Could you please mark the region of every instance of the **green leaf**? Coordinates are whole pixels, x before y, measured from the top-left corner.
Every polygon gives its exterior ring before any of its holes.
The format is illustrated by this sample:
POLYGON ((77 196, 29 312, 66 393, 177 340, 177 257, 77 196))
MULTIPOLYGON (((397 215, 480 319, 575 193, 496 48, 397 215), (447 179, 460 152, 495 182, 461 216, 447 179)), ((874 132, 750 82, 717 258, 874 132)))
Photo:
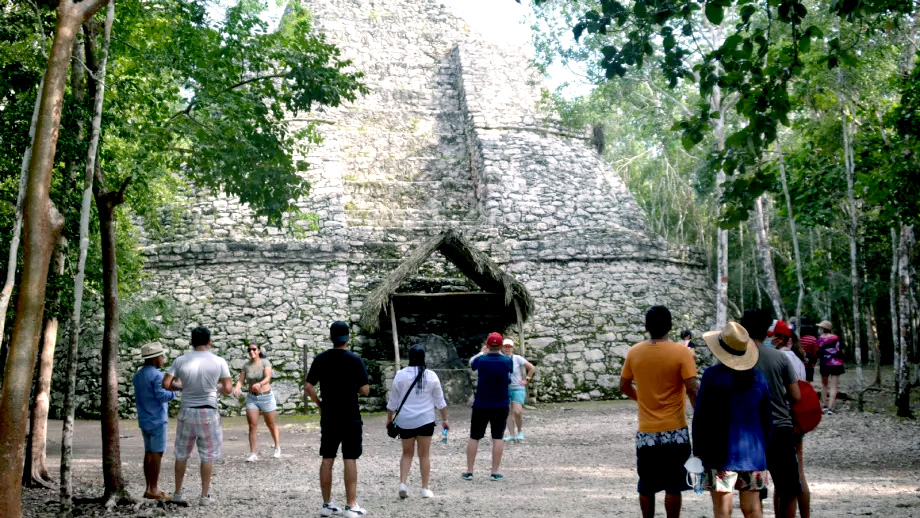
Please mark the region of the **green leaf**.
POLYGON ((718 26, 722 23, 724 16, 724 11, 722 6, 717 4, 714 2, 710 2, 705 5, 705 15, 708 21, 714 25, 718 26))

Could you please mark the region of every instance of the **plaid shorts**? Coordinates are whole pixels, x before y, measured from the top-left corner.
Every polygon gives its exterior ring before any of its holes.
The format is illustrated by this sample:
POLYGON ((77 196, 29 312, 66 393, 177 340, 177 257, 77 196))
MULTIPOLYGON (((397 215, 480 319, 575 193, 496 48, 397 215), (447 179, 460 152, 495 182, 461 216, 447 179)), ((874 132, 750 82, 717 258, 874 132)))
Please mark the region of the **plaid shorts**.
POLYGON ((742 491, 758 491, 767 486, 767 471, 737 471, 710 469, 702 472, 702 485, 704 490, 720 493, 730 493, 735 490, 742 491))
POLYGON ((222 433, 220 414, 217 409, 207 408, 182 408, 179 412, 175 443, 175 452, 176 460, 181 461, 187 460, 196 444, 201 462, 214 462, 221 457, 222 433))

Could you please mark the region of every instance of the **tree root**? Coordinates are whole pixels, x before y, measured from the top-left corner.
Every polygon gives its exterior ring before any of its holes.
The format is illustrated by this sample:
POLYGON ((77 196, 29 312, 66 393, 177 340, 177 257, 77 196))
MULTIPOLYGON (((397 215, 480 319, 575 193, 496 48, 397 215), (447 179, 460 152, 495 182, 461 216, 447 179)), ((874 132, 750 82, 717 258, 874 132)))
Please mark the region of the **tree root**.
POLYGON ((44 476, 40 473, 32 473, 31 476, 28 476, 23 479, 23 487, 32 488, 52 489, 54 486, 53 481, 45 473, 44 476))
POLYGON ((107 511, 111 511, 115 507, 121 505, 133 505, 137 503, 137 500, 132 497, 126 489, 121 489, 104 496, 103 495, 104 505, 107 511))

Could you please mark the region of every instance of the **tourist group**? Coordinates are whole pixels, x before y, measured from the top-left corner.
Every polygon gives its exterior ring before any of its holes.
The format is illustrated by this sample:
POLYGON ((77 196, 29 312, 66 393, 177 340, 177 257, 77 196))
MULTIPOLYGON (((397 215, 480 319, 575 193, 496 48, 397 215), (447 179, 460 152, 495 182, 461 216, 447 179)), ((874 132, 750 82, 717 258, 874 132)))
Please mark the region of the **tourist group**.
MULTIPOLYGON (((698 381, 695 348, 688 331, 681 333, 682 343, 671 342, 672 316, 665 306, 654 306, 645 313, 645 326, 650 338, 630 348, 621 372, 620 392, 638 402, 636 445, 639 502, 643 517, 654 517, 655 494, 663 491, 667 517, 679 517, 683 490, 710 491, 715 518, 731 516, 733 491, 739 491, 742 514, 749 518, 760 517, 769 474, 774 484, 774 510, 777 517, 810 516, 809 492, 803 469, 802 437, 819 423, 823 411, 810 381, 819 362, 825 414, 833 413, 838 379, 844 370, 840 342, 828 321, 819 323, 817 334, 803 327, 801 339, 784 321, 777 321, 765 310, 746 310, 741 320, 702 335, 704 343, 717 361, 698 381), (685 397, 693 405, 692 434, 686 420, 685 397)), ((200 507, 215 503, 209 489, 213 465, 221 456, 222 435, 218 394, 239 396, 243 387, 249 388, 245 404, 249 427, 249 462, 257 461, 256 442, 259 415, 263 417, 274 441, 273 457, 281 457, 275 398, 271 391, 272 366, 257 344, 248 344, 248 358, 234 386, 227 362, 211 352, 210 330, 200 326, 191 333, 192 350, 178 357, 163 375, 165 352, 157 343, 141 348, 145 364, 133 378, 139 423, 144 439, 145 497, 189 505, 182 488, 187 461, 196 444, 200 458, 201 486, 200 507), (167 440, 167 404, 179 391, 183 391, 175 440, 175 491, 170 497, 158 488, 160 465, 167 440)), ((349 350, 349 324, 337 320, 330 325, 331 348, 315 356, 305 379, 305 396, 315 403, 321 414, 320 456, 321 516, 363 517, 368 512, 357 503, 357 460, 362 454, 363 427, 357 399, 371 391, 363 359, 349 350), (343 460, 346 505, 341 509, 332 498, 332 470, 340 448, 343 460)), ((492 440, 490 481, 502 481, 501 462, 505 441, 524 441, 523 414, 527 386, 536 372, 534 365, 514 352, 515 342, 493 332, 469 365, 478 375, 467 446, 467 465, 461 479, 472 480, 478 445, 489 427, 492 440)), ((431 444, 439 411, 444 438, 450 428, 447 407, 439 377, 425 365, 425 349, 417 344, 409 349, 409 365, 395 373, 387 407, 387 433, 402 440, 398 495, 407 498, 409 471, 415 455, 419 460, 422 499, 434 497, 429 485, 431 444)))

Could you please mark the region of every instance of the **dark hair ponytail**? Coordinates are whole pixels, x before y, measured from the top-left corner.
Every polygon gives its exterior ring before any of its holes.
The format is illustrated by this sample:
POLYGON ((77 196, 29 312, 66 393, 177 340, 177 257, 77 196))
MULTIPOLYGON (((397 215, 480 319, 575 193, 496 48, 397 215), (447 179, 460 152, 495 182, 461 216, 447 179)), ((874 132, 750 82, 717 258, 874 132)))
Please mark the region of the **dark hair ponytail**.
POLYGON ((409 367, 413 366, 418 367, 417 377, 419 375, 419 379, 416 385, 416 391, 422 391, 424 384, 424 372, 426 368, 425 357, 425 349, 420 345, 416 344, 411 347, 408 352, 409 362, 409 367))

